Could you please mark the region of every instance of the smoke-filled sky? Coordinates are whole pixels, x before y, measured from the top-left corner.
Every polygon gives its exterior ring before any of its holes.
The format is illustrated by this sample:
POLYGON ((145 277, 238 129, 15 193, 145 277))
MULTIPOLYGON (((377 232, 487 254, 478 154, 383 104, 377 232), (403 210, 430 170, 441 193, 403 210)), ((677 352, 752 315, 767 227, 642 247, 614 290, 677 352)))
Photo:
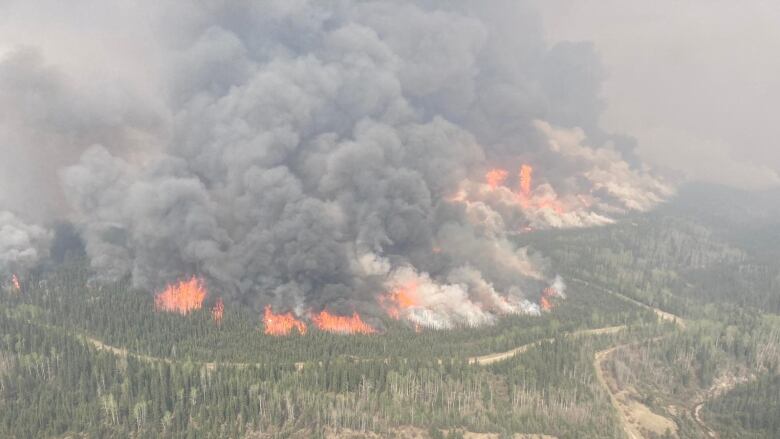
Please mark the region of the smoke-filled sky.
MULTIPOLYGON (((499 314, 539 312, 532 302, 546 285, 563 285, 543 256, 516 244, 515 235, 548 228, 592 227, 612 223, 628 212, 649 210, 673 195, 681 176, 711 178, 707 166, 715 166, 737 185, 743 172, 753 185, 776 178, 770 168, 756 172, 750 160, 729 162, 727 147, 680 142, 681 136, 697 137, 694 123, 687 129, 670 109, 667 139, 647 128, 664 124, 661 114, 635 127, 630 116, 616 118, 610 92, 619 82, 621 56, 600 56, 597 44, 569 40, 550 17, 550 6, 538 11, 534 2, 496 1, 485 6, 466 1, 280 1, 125 2, 119 7, 94 0, 77 2, 0 1, 0 213, 0 247, 19 257, 4 259, 0 270, 21 270, 43 257, 51 235, 44 226, 58 220, 74 223, 99 282, 129 277, 137 287, 155 291, 178 279, 199 275, 218 295, 260 310, 266 305, 303 315, 307 310, 380 314, 382 310, 418 324, 436 327, 491 323, 499 314)), ((634 108, 617 99, 621 114, 634 108)), ((677 100, 691 97, 671 91, 677 100)))
POLYGON ((606 0, 595 2, 568 0, 537 1, 541 10, 548 40, 592 41, 604 67, 606 76, 601 95, 607 107, 601 119, 604 128, 629 134, 638 140, 638 150, 645 160, 679 170, 692 178, 744 188, 758 188, 780 184, 780 144, 775 128, 780 122, 780 117, 775 109, 780 97, 780 3, 772 0, 730 1, 674 1, 606 0))

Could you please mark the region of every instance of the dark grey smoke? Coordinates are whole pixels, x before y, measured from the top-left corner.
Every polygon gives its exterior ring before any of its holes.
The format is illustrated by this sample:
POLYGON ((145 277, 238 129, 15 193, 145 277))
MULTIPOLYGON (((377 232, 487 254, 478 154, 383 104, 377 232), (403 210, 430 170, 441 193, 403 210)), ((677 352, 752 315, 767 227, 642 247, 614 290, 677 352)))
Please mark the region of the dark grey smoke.
MULTIPOLYGON (((475 10, 469 2, 227 1, 198 5, 182 2, 161 14, 159 41, 168 63, 158 73, 165 85, 165 109, 122 97, 119 105, 107 106, 100 100, 85 100, 33 55, 23 67, 42 77, 28 88, 56 97, 28 110, 48 126, 55 121, 45 145, 64 148, 63 159, 49 163, 58 169, 83 150, 80 160, 60 172, 71 218, 77 223, 94 270, 105 280, 130 275, 136 285, 154 290, 188 274, 205 275, 213 292, 256 307, 269 303, 291 310, 378 311, 377 295, 408 281, 423 285, 425 312, 408 318, 443 328, 457 321, 485 323, 501 312, 534 312, 525 299, 554 278, 554 269, 510 241, 515 220, 541 226, 586 226, 610 221, 605 215, 651 207, 670 191, 644 169, 632 169, 614 149, 596 149, 610 137, 598 129, 600 68, 591 46, 582 43, 546 47, 536 14, 520 2, 503 1, 475 10), (513 171, 526 161, 544 168, 540 182, 557 188, 563 195, 580 191, 604 195, 594 211, 578 212, 560 221, 551 211, 532 216, 515 205, 500 209, 488 201, 473 199, 466 205, 451 200, 466 182, 481 182, 487 169, 500 165, 513 171)), ((37 139, 35 117, 10 120, 8 131, 28 142, 37 139)), ((26 95, 3 97, 3 106, 30 101, 26 95)), ((0 88, 11 88, 1 75, 0 88)))

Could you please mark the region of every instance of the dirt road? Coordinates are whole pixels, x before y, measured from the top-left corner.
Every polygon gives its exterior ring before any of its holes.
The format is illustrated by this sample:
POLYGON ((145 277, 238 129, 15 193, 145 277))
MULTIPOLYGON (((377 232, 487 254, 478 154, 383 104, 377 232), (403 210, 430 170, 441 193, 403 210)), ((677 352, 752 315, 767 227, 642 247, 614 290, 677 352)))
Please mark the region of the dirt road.
MULTIPOLYGON (((676 431, 676 425, 671 420, 654 413, 646 406, 633 399, 630 395, 618 389, 613 390, 607 381, 604 370, 604 364, 611 354, 620 349, 646 342, 654 342, 662 339, 664 336, 653 338, 645 341, 627 344, 617 346, 597 352, 595 356, 593 365, 597 375, 597 379, 608 394, 612 405, 620 417, 620 421, 627 436, 631 439, 642 439, 646 436, 642 434, 640 426, 660 434, 667 428, 672 431, 676 431)), ((680 330, 684 330, 687 322, 681 317, 648 305, 609 289, 593 285, 586 281, 574 278, 572 281, 595 288, 642 308, 653 311, 660 319, 675 323, 680 330)), ((703 423, 699 423, 705 431, 712 432, 703 423)))
POLYGON ((594 285, 586 281, 572 277, 571 281, 598 289, 606 293, 645 309, 653 311, 659 318, 676 324, 681 329, 685 329, 686 325, 686 321, 681 317, 661 310, 609 289, 594 285))
POLYGON ((661 340, 667 335, 652 338, 647 340, 619 345, 597 352, 594 358, 593 365, 599 382, 609 395, 611 405, 614 407, 619 416, 620 422, 627 436, 631 439, 642 439, 646 437, 642 434, 642 429, 654 432, 658 436, 662 435, 667 430, 677 432, 677 426, 672 420, 652 412, 648 407, 637 400, 636 396, 627 390, 612 387, 605 372, 605 363, 609 356, 620 349, 636 346, 645 343, 654 343, 661 340))
MULTIPOLYGON (((502 361, 511 358, 545 342, 553 342, 554 338, 539 340, 526 344, 505 352, 493 353, 469 358, 469 364, 487 365, 502 361)), ((615 326, 577 331, 570 333, 566 335, 579 336, 612 334, 626 329, 625 325, 615 326)))

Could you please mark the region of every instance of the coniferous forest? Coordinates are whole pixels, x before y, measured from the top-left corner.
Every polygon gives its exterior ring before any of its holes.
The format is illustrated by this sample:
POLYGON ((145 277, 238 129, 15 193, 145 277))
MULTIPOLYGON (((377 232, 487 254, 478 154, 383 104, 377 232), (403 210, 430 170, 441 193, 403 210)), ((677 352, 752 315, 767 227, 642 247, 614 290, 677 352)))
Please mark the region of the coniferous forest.
POLYGON ((157 311, 151 293, 130 288, 126 281, 108 285, 92 282, 90 269, 81 256, 74 253, 21 279, 19 291, 7 285, 0 294, 0 437, 276 438, 289 437, 464 437, 481 432, 491 437, 624 438, 631 430, 648 437, 705 438, 714 432, 723 438, 775 438, 780 436, 780 267, 770 247, 749 242, 733 233, 728 218, 691 212, 671 204, 658 211, 597 229, 531 233, 517 238, 554 262, 569 285, 567 298, 540 316, 508 316, 489 326, 419 331, 389 318, 377 335, 342 335, 316 331, 279 337, 265 336, 258 311, 227 302, 221 322, 215 323, 208 306, 185 315, 157 311))

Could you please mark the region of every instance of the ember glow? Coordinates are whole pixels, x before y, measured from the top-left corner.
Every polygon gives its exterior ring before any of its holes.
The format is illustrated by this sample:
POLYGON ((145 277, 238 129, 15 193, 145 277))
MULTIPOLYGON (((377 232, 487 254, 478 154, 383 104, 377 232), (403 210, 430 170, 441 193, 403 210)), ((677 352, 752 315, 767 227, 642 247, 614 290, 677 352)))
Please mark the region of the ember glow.
POLYGON ((265 334, 275 336, 282 336, 289 335, 295 328, 300 335, 307 333, 307 326, 295 317, 291 311, 283 314, 275 314, 272 310, 270 305, 265 305, 263 321, 265 328, 265 334))
POLYGON ((545 288, 540 299, 540 308, 544 311, 549 311, 553 309, 554 305, 551 299, 556 295, 555 291, 551 288, 545 288))
POLYGON ((200 309, 206 296, 206 289, 203 280, 194 276, 188 280, 169 285, 166 289, 157 295, 155 299, 155 305, 158 310, 170 312, 177 312, 184 315, 193 310, 200 309))
POLYGON ((498 187, 503 185, 508 175, 508 171, 498 168, 494 168, 487 172, 486 177, 486 181, 489 186, 493 189, 497 189, 498 187))
POLYGON ((13 291, 17 293, 21 291, 21 288, 19 280, 17 275, 13 273, 11 280, 13 291))
POLYGON ((519 176, 520 194, 526 198, 530 198, 532 189, 533 173, 534 170, 532 166, 525 164, 520 167, 519 176))
POLYGON ((380 304, 391 318, 399 320, 405 310, 412 309, 419 306, 419 301, 416 283, 410 283, 391 292, 383 295, 379 297, 380 304))
POLYGON ((519 168, 515 182, 510 181, 507 169, 494 168, 486 173, 484 181, 477 183, 467 180, 463 181, 455 194, 446 199, 451 203, 464 203, 472 221, 484 223, 499 231, 502 227, 511 226, 515 232, 525 233, 531 230, 554 228, 581 227, 609 224, 613 220, 592 210, 595 203, 592 195, 585 193, 560 196, 549 182, 536 183, 535 176, 538 170, 529 164, 522 164, 519 168))
POLYGON ((361 317, 357 313, 353 313, 352 316, 340 316, 332 314, 324 310, 319 313, 311 315, 311 320, 316 327, 323 331, 344 334, 353 334, 357 333, 364 334, 372 334, 377 332, 374 328, 362 321, 361 317))
POLYGON ((211 311, 213 319, 218 326, 220 327, 224 312, 224 304, 221 298, 216 301, 214 306, 211 311))

